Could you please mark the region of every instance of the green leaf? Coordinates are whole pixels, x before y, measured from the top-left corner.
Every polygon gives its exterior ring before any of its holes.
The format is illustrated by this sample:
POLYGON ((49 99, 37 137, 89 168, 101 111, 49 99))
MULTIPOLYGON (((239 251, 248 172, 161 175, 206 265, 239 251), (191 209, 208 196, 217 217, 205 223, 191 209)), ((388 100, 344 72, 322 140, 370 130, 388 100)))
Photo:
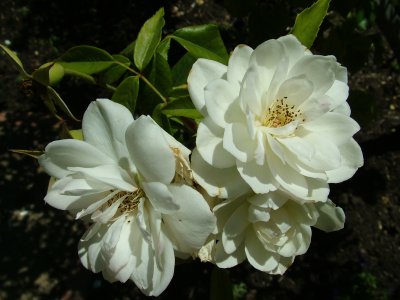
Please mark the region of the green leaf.
MULTIPOLYGON (((156 52, 152 59, 150 63, 144 71, 144 75, 148 80, 159 92, 164 98, 169 94, 172 88, 172 77, 170 68, 168 63, 161 54, 156 52)), ((142 110, 139 112, 142 114, 147 114, 152 111, 155 106, 159 103, 165 101, 151 88, 146 84, 144 84, 139 96, 141 100, 142 99, 140 107, 142 110)))
POLYGON ((162 110, 165 105, 164 103, 159 103, 159 104, 155 106, 152 112, 152 117, 155 122, 167 132, 170 134, 172 134, 172 129, 169 121, 167 117, 167 116, 162 113, 162 110))
POLYGON ((162 29, 165 23, 163 16, 164 16, 164 9, 160 8, 150 19, 145 22, 140 31, 137 38, 135 47, 134 52, 134 62, 139 70, 143 70, 147 66, 155 52, 158 45, 161 39, 162 29))
POLYGON ((196 59, 189 53, 184 54, 181 59, 173 66, 172 71, 173 85, 176 86, 184 84, 186 84, 188 75, 196 59))
POLYGON ((70 49, 58 59, 58 63, 60 63, 65 69, 80 73, 91 75, 103 71, 111 66, 114 62, 114 58, 109 53, 104 50, 91 46, 82 45, 84 46, 77 46, 70 49))
MULTIPOLYGON (((114 64, 100 74, 99 78, 99 82, 103 83, 104 84, 111 84, 117 81, 125 74, 126 70, 127 69, 118 64, 114 64)), ((117 55, 113 55, 114 60, 119 62, 127 67, 130 66, 130 60, 126 57, 122 55, 118 54, 117 55)))
POLYGON ((164 96, 169 94, 172 87, 172 75, 171 70, 167 61, 162 55, 157 52, 154 56, 151 63, 151 70, 148 77, 150 81, 164 96))
POLYGON ((186 84, 182 84, 177 86, 172 87, 172 89, 169 95, 170 100, 171 99, 174 98, 189 97, 188 85, 186 84))
POLYGON ((83 133, 82 129, 77 129, 79 130, 69 130, 68 132, 70 136, 74 139, 81 140, 83 140, 83 133))
POLYGON ((330 0, 317 0, 311 7, 307 8, 297 15, 294 26, 290 32, 292 34, 296 36, 302 44, 310 49, 317 35, 324 18, 326 15, 330 4, 330 0))
POLYGON ((43 85, 54 85, 58 83, 63 78, 64 74, 64 70, 63 66, 56 62, 57 63, 51 62, 50 62, 43 65, 33 72, 32 75, 33 79, 43 85))
POLYGON ((21 61, 17 55, 11 50, 7 47, 1 44, 0 43, 0 48, 5 52, 7 56, 10 60, 17 68, 20 73, 25 79, 30 77, 30 76, 25 70, 21 61))
POLYGON ((207 25, 193 26, 185 27, 174 32, 171 37, 187 50, 190 54, 196 58, 205 58, 217 61, 222 63, 227 64, 229 57, 224 44, 222 40, 217 26, 212 24, 205 24, 207 25))
POLYGON ((168 53, 170 46, 170 39, 165 39, 158 45, 157 50, 157 51, 167 62, 168 60, 168 53))
MULTIPOLYGON (((69 109, 65 102, 63 101, 61 97, 51 86, 48 86, 46 87, 47 91, 47 99, 49 100, 57 106, 69 117, 76 121, 79 121, 72 113, 69 109)), ((58 117, 56 111, 52 111, 57 117, 58 117)))
POLYGON ((171 116, 181 117, 185 117, 193 119, 199 119, 203 118, 203 117, 200 112, 197 111, 192 102, 190 98, 191 97, 182 97, 184 98, 179 98, 169 103, 163 107, 161 112, 166 115, 171 116))
POLYGON ((44 151, 36 150, 32 150, 14 149, 10 149, 10 151, 16 153, 26 155, 32 157, 36 159, 43 154, 44 154, 44 151))
POLYGON ((124 79, 117 88, 112 97, 113 101, 121 104, 128 108, 132 113, 134 112, 138 95, 139 89, 139 77, 137 76, 131 76, 124 79))

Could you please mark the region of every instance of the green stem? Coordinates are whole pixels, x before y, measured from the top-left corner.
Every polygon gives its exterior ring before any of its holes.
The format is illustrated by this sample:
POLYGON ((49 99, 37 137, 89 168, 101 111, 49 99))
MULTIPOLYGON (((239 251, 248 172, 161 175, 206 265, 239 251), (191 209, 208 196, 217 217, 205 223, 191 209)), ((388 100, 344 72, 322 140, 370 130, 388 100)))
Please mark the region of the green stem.
POLYGON ((167 103, 167 98, 163 96, 160 92, 145 76, 139 72, 122 63, 118 61, 113 61, 117 64, 123 67, 129 71, 136 75, 148 85, 159 97, 164 103, 167 103))

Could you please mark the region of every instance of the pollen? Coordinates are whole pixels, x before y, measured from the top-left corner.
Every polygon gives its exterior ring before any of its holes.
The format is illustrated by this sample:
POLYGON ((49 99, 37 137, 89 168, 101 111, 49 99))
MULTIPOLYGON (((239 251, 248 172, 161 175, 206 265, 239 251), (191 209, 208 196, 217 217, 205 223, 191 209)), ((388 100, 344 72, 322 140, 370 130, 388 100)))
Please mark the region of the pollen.
POLYGON ((282 127, 290 123, 295 120, 302 119, 302 114, 300 109, 296 109, 295 105, 290 105, 286 103, 287 97, 283 97, 283 98, 275 100, 273 104, 269 107, 265 114, 262 124, 263 126, 273 128, 277 128, 282 127))
POLYGON ((118 201, 122 200, 118 207, 118 209, 117 214, 121 214, 133 212, 134 214, 137 210, 137 208, 141 200, 141 199, 145 197, 145 194, 143 190, 139 188, 133 192, 110 190, 111 194, 114 194, 103 206, 101 209, 103 211, 112 205, 117 201, 118 201))

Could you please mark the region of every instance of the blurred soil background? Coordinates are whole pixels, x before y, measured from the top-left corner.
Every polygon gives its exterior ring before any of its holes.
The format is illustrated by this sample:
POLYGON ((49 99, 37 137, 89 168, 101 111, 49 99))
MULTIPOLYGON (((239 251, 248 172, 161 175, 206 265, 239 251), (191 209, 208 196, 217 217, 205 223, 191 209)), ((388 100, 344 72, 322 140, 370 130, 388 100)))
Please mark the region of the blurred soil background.
MULTIPOLYGON (((400 112, 399 32, 400 28, 399 1, 375 0, 332 1, 331 8, 312 50, 316 53, 335 55, 340 63, 348 67, 351 92, 349 100, 355 118, 363 127, 356 137, 364 151, 365 164, 352 179, 342 184, 332 185, 330 198, 346 212, 345 230, 328 234, 314 230, 311 246, 305 255, 297 257, 292 267, 282 276, 272 276, 255 270, 245 263, 229 270, 233 286, 235 299, 400 299, 400 198, 400 112)), ((132 282, 109 284, 98 274, 93 274, 81 265, 77 253, 77 244, 86 227, 66 213, 52 208, 43 201, 49 179, 34 159, 10 152, 10 149, 43 149, 50 142, 58 138, 63 123, 51 116, 41 100, 30 87, 22 83, 20 76, 4 55, 0 52, 0 299, 146 299, 132 282)), ((245 43, 254 46, 269 38, 276 38, 287 33, 297 13, 313 2, 304 0, 279 1, 235 0, 179 0, 165 1, 81 0, 61 1, 39 0, 0 0, 0 42, 17 52, 28 72, 55 58, 71 47, 80 44, 89 44, 103 48, 111 53, 117 53, 134 40, 142 24, 161 6, 165 6, 166 20, 165 34, 187 25, 210 23, 218 24, 228 49, 232 50, 236 44, 245 43)), ((210 295, 210 281, 213 265, 195 262, 176 265, 174 279, 159 299, 208 299, 210 295)), ((64 81, 58 89, 74 113, 81 117, 88 103, 98 97, 111 96, 102 90, 80 82, 64 81)), ((79 123, 69 123, 71 127, 79 128, 79 123)))

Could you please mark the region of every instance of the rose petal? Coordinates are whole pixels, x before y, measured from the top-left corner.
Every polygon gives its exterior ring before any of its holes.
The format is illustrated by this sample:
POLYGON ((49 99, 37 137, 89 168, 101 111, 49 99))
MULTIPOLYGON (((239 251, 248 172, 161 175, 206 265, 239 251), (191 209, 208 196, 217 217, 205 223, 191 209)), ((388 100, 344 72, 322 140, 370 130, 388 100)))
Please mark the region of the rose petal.
POLYGON ((127 128, 133 121, 133 117, 130 111, 122 105, 107 99, 98 99, 98 100, 90 104, 84 115, 82 123, 82 130, 85 141, 94 146, 102 152, 106 154, 118 164, 120 164, 126 168, 129 166, 129 155, 126 147, 125 138, 125 132, 127 128))
POLYGON ((47 145, 45 149, 45 153, 38 158, 39 162, 48 174, 57 178, 61 178, 72 173, 69 169, 69 167, 75 167, 90 168, 106 164, 114 164, 113 160, 105 154, 93 146, 83 141, 71 139, 65 139, 63 140, 55 141, 47 145))
POLYGON ((227 74, 227 78, 229 82, 236 83, 240 84, 248 67, 249 63, 250 57, 253 51, 253 49, 248 46, 244 45, 238 45, 233 51, 229 60, 227 74))
POLYGON ((207 109, 208 115, 214 122, 214 123, 223 128, 227 125, 225 118, 225 115, 228 110, 229 106, 238 98, 239 92, 239 86, 231 83, 223 79, 216 79, 208 84, 205 88, 204 92, 205 102, 207 109))
POLYGON ((190 95, 195 107, 199 111, 205 116, 207 115, 207 110, 205 106, 204 91, 205 86, 210 82, 218 78, 221 78, 227 71, 227 66, 224 65, 215 61, 200 58, 194 63, 190 72, 188 76, 188 88, 190 95))
POLYGON ((165 138, 160 127, 148 116, 142 116, 129 126, 126 132, 126 141, 130 155, 140 174, 146 182, 155 182, 170 183, 175 175, 175 158, 172 151, 165 138))
POLYGON ((235 165, 235 158, 223 148, 223 130, 214 123, 210 118, 206 117, 199 125, 197 133, 196 144, 199 152, 204 160, 215 167, 220 168, 226 168, 231 167, 235 165))
POLYGON ((192 254, 202 246, 211 232, 214 230, 216 220, 203 196, 193 188, 185 185, 170 185, 168 188, 180 209, 173 213, 163 215, 164 229, 169 233, 168 235, 174 246, 174 248, 183 253, 192 254))

